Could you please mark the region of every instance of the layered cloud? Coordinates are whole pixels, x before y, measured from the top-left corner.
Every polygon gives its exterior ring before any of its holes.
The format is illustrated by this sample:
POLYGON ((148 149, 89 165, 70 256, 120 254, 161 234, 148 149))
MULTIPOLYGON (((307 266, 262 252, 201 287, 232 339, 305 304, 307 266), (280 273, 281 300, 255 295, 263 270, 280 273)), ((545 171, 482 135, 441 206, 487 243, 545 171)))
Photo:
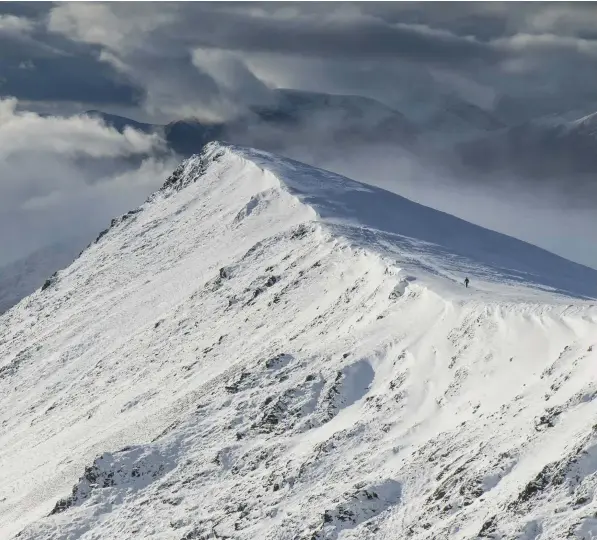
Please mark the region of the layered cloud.
POLYGON ((17 110, 17 98, 0 100, 0 160, 10 159, 16 154, 24 152, 28 154, 50 153, 68 158, 74 158, 82 155, 94 158, 105 158, 126 157, 132 155, 149 153, 164 143, 156 134, 145 134, 127 127, 123 133, 105 125, 97 118, 81 115, 68 117, 42 116, 32 112, 17 110))
POLYGON ((17 35, 22 32, 29 32, 34 28, 34 23, 29 19, 9 14, 0 14, 0 34, 8 34, 17 35))
MULTIPOLYGON (((0 96, 17 96, 20 108, 51 113, 56 119, 16 111, 14 102, 2 101, 2 113, 12 125, 0 129, 0 156, 9 154, 2 166, 3 198, 7 200, 6 184, 29 186, 27 194, 17 196, 10 219, 15 219, 14 207, 60 224, 67 194, 75 194, 84 209, 101 227, 104 217, 117 210, 107 193, 119 193, 132 169, 125 169, 124 162, 151 155, 160 144, 148 135, 116 132, 73 113, 92 108, 158 124, 192 116, 208 122, 228 120, 244 113, 251 106, 271 103, 274 88, 287 88, 372 97, 408 115, 422 105, 433 102, 439 93, 455 95, 463 101, 517 123, 578 108, 578 117, 597 110, 597 7, 594 3, 490 2, 318 3, 21 3, 0 4, 0 96), (33 147, 38 147, 35 160, 20 159, 33 147), (38 173, 52 178, 44 191, 38 173), (34 161, 45 164, 35 172, 34 161)), ((121 209, 158 185, 157 175, 167 168, 161 157, 145 160, 145 174, 133 181, 121 209), (154 177, 145 185, 137 180, 154 177)), ((563 178, 555 194, 576 194, 574 178, 563 178)), ((545 185, 517 179, 521 191, 536 191, 545 185)), ((396 170, 392 160, 385 166, 377 162, 377 169, 396 170)), ((325 118, 316 118, 317 124, 325 133, 325 118)), ((351 169, 351 160, 342 156, 338 159, 351 169)), ((587 197, 586 207, 597 203, 587 197)))
POLYGON ((121 133, 103 124, 100 120, 83 115, 65 117, 53 116, 44 117, 35 113, 19 111, 17 99, 2 99, 0 106, 0 263, 16 258, 38 247, 76 233, 92 235, 109 221, 111 217, 136 205, 161 183, 174 164, 163 153, 163 142, 157 135, 141 133, 128 128, 121 133))
POLYGON ((293 87, 344 93, 356 88, 393 106, 391 89, 399 93, 410 84, 404 70, 441 71, 460 81, 455 92, 469 84, 493 89, 494 94, 522 98, 535 91, 537 101, 553 101, 552 93, 560 92, 559 99, 587 98, 582 89, 597 84, 596 55, 597 24, 592 4, 506 3, 473 3, 444 5, 440 3, 272 3, 201 3, 77 3, 41 4, 34 8, 12 3, 0 20, 0 40, 4 29, 22 43, 11 66, 0 64, 0 73, 24 64, 37 68, 11 72, 4 92, 29 100, 44 100, 44 95, 31 89, 41 77, 48 81, 51 68, 58 74, 48 90, 46 99, 109 104, 137 111, 137 116, 166 121, 185 116, 196 116, 208 120, 233 116, 253 101, 266 101, 268 87, 293 83, 293 87), (29 45, 24 48, 22 36, 28 36, 29 45))

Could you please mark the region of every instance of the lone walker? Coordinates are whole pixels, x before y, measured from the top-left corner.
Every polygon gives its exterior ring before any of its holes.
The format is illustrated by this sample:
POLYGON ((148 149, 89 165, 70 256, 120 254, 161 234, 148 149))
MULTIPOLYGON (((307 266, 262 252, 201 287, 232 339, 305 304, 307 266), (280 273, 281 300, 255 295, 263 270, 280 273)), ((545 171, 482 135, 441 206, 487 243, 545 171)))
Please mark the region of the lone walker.
POLYGON ((467 276, 464 281, 465 287, 468 288, 469 283, 469 279, 467 276))

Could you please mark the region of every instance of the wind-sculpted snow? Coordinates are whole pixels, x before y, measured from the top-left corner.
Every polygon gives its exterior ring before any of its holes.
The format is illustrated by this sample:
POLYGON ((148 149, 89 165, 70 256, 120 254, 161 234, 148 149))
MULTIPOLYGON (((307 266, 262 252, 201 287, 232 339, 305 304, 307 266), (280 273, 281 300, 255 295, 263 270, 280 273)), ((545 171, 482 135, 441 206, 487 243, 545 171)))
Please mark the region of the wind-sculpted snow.
POLYGON ((591 296, 591 271, 536 250, 546 267, 515 251, 532 247, 425 209, 419 225, 390 219, 390 201, 395 200, 395 213, 418 220, 417 205, 378 190, 254 151, 215 144, 182 165, 142 207, 117 219, 72 265, 0 318, 0 537, 26 539, 327 539, 587 539, 597 536, 597 430, 597 307, 578 296, 591 296), (383 197, 378 214, 360 209, 360 195, 374 201, 383 197), (481 238, 493 243, 484 250, 472 249, 481 238), (473 279, 469 290, 457 283, 466 274, 473 279), (447 227, 455 222, 460 234, 451 235, 447 227), (518 275, 527 264, 533 274, 518 275), (435 223, 443 230, 424 232, 435 223))
POLYGON ((338 225, 341 234, 366 247, 392 253, 415 255, 421 265, 428 264, 445 275, 461 281, 462 272, 484 280, 527 284, 544 289, 591 298, 597 297, 597 271, 569 261, 537 247, 496 232, 473 225, 458 218, 413 202, 379 188, 352 181, 321 169, 315 174, 312 167, 286 159, 275 159, 269 154, 254 150, 239 150, 250 160, 260 164, 281 178, 286 188, 316 210, 323 221, 338 225))

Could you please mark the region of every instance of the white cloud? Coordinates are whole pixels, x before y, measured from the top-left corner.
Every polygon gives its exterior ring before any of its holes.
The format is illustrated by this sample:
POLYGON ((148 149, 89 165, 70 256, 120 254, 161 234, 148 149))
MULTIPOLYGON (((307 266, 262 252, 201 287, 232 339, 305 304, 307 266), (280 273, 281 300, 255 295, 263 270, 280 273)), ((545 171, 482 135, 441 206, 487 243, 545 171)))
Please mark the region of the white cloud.
POLYGON ((82 115, 67 116, 44 116, 28 111, 19 111, 17 99, 1 99, 0 104, 0 264, 24 255, 33 250, 77 233, 92 237, 114 217, 136 206, 162 184, 176 163, 171 156, 163 151, 163 142, 158 136, 127 129, 122 134, 97 119, 82 115))
POLYGON ((29 19, 6 14, 0 14, 0 34, 5 33, 10 34, 27 33, 33 30, 35 23, 29 19))
POLYGON ((223 97, 222 101, 231 106, 239 106, 239 112, 243 110, 243 104, 268 104, 271 100, 271 89, 251 71, 243 59, 238 55, 230 52, 217 49, 207 49, 197 48, 192 51, 192 62, 194 66, 204 73, 208 75, 216 82, 223 97))
POLYGON ((169 160, 157 159, 153 156, 143 160, 137 168, 118 173, 106 180, 89 184, 74 182, 68 189, 56 188, 52 191, 31 198, 25 201, 21 208, 27 211, 34 211, 55 208, 60 208, 66 210, 75 205, 79 206, 86 201, 95 206, 101 205, 105 208, 121 208, 112 212, 108 211, 107 215, 112 216, 135 206, 138 192, 149 194, 159 188, 177 164, 169 160), (131 200, 130 206, 123 206, 122 201, 131 200))
MULTIPOLYGON (((231 98, 238 98, 240 93, 229 96, 213 77, 213 69, 209 73, 201 69, 200 62, 193 62, 194 48, 199 35, 182 28, 185 14, 174 6, 167 4, 147 5, 140 11, 136 5, 114 4, 62 3, 51 9, 47 29, 77 41, 100 46, 99 59, 107 63, 137 86, 144 90, 143 107, 149 118, 156 123, 166 123, 178 118, 193 117, 209 122, 221 120, 236 109, 237 103, 231 98)), ((230 75, 230 62, 219 61, 226 77, 230 75)))
POLYGON ((130 41, 144 38, 144 30, 152 30, 151 22, 155 19, 153 10, 147 5, 147 9, 139 10, 132 16, 126 16, 126 6, 121 6, 114 10, 108 5, 99 3, 89 3, 65 2, 54 7, 50 12, 48 20, 48 29, 52 32, 62 34, 76 41, 100 45, 114 49, 122 49, 130 41))
POLYGON ((597 28, 597 11, 593 3, 588 3, 584 5, 581 3, 576 3, 573 10, 569 5, 565 6, 556 4, 548 5, 545 9, 537 10, 533 10, 526 21, 528 28, 536 32, 545 33, 552 33, 573 35, 582 32, 594 32, 597 28))
POLYGON ((35 67, 34 63, 30 60, 26 61, 21 61, 18 67, 18 68, 24 70, 33 70, 36 68, 35 67))
POLYGON ((147 153, 159 148, 164 143, 157 135, 142 133, 129 128, 122 133, 104 124, 99 119, 85 116, 57 117, 53 116, 45 117, 32 112, 17 111, 17 100, 13 98, 0 99, 0 158, 5 159, 15 153, 22 152, 39 154, 47 152, 68 157, 86 156, 95 158, 112 157, 124 157, 137 154, 147 153))
POLYGON ((597 57, 597 41, 570 36, 565 36, 546 33, 540 34, 520 33, 509 37, 496 39, 492 43, 497 47, 507 51, 526 54, 539 53, 548 53, 567 52, 576 53, 593 57, 597 57))

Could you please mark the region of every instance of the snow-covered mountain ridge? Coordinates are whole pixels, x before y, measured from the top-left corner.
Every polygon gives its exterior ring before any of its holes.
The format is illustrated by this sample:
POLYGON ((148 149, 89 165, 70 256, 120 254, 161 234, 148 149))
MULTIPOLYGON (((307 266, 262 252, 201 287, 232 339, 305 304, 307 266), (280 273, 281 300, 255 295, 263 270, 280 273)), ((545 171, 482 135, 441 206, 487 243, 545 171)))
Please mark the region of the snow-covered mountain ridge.
POLYGON ((279 539, 593 538, 597 533, 595 490, 597 475, 597 372, 597 310, 588 298, 594 297, 597 273, 531 246, 415 204, 390 193, 257 151, 210 143, 202 155, 186 161, 144 206, 118 219, 68 269, 0 318, 0 471, 0 536, 33 539, 198 538, 279 539), (465 274, 472 278, 471 290, 460 285, 465 274))

